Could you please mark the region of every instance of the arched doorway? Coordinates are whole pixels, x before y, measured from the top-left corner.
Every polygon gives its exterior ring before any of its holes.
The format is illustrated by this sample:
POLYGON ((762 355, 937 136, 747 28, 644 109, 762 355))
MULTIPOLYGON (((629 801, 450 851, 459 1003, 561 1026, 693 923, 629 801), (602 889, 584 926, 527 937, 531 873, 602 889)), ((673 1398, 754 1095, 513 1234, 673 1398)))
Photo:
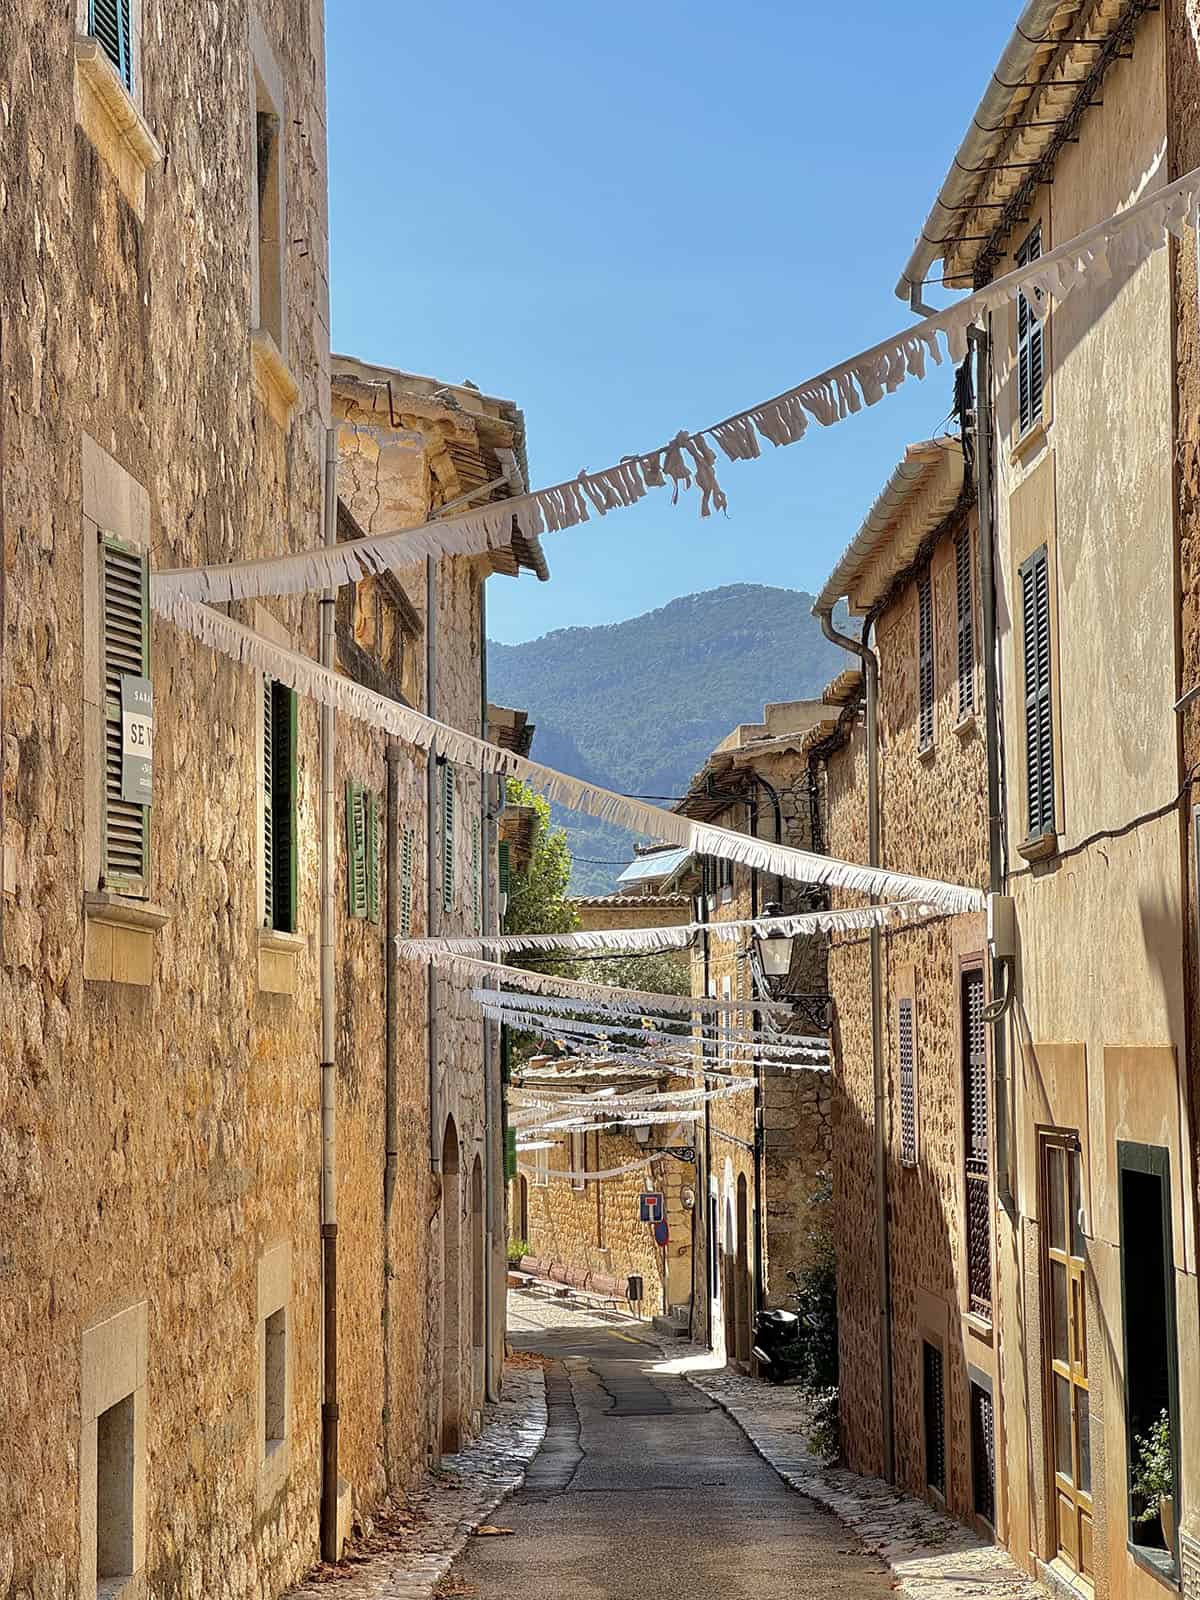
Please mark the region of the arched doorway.
POLYGON ((481 1159, 477 1155, 473 1164, 471 1182, 471 1278, 472 1310, 471 1328, 472 1350, 472 1381, 471 1412, 482 1411, 485 1383, 485 1314, 486 1276, 483 1186, 481 1159))
POLYGON ((461 1443, 461 1277, 461 1221, 462 1201, 459 1172, 459 1142, 453 1118, 448 1118, 444 1133, 442 1157, 442 1256, 441 1453, 456 1453, 461 1443))
POLYGON ((739 1362, 745 1363, 749 1361, 751 1342, 751 1280, 749 1258, 748 1186, 745 1174, 740 1174, 737 1181, 736 1248, 736 1355, 739 1362))

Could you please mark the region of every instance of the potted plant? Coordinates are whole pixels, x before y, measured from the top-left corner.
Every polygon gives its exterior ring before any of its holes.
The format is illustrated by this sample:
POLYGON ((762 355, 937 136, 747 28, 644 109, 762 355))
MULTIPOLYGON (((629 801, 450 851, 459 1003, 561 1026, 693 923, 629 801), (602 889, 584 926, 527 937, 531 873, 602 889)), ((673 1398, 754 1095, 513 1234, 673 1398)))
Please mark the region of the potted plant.
POLYGON ((507 1250, 508 1263, 510 1268, 519 1268, 522 1258, 529 1254, 529 1243, 524 1240, 509 1240, 507 1250))
POLYGON ((1145 1506, 1147 1517, 1152 1516, 1157 1505, 1164 1545, 1171 1550, 1174 1546, 1175 1532, 1174 1477, 1171 1428, 1168 1411, 1164 1408, 1145 1434, 1134 1436, 1135 1460, 1132 1486, 1134 1498, 1145 1506))

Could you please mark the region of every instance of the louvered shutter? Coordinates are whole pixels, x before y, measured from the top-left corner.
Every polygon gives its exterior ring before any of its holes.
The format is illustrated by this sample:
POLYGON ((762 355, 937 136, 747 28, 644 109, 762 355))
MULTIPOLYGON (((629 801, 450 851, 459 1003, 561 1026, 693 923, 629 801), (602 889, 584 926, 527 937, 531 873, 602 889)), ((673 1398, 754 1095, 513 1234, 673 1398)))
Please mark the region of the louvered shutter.
POLYGON ((370 922, 378 924, 381 918, 381 807, 379 794, 372 790, 366 797, 365 831, 366 835, 366 914, 370 922))
POLYGON ((919 647, 918 651, 919 693, 919 748, 926 749, 932 744, 934 733, 934 653, 932 596, 930 575, 927 568, 918 579, 919 647))
POLYGON ((479 935, 482 931, 481 838, 480 821, 476 818, 472 818, 471 830, 472 918, 474 932, 479 935))
POLYGON ((956 568, 958 699, 958 714, 961 719, 975 710, 974 629, 971 533, 968 525, 959 530, 955 546, 956 568))
POLYGON ((981 969, 971 969, 962 975, 961 1016, 962 1031, 967 1258, 969 1305, 973 1312, 990 1318, 992 1304, 991 1269, 990 1131, 989 1118, 984 976, 981 969))
POLYGON ((498 878, 500 894, 506 895, 510 893, 511 879, 510 856, 510 848, 507 841, 500 841, 498 848, 498 878))
POLYGON ((127 89, 132 89, 131 0, 89 0, 89 32, 101 45, 127 89))
POLYGON ((410 937, 412 929, 413 892, 413 879, 415 852, 415 831, 407 827, 402 830, 400 846, 400 936, 406 938, 410 937))
POLYGON ((263 875, 264 927, 274 928, 274 826, 273 815, 274 731, 272 681, 264 676, 263 684, 262 719, 264 791, 263 831, 263 875))
POLYGON ((911 998, 899 999, 897 1019, 900 1097, 901 1159, 905 1165, 916 1165, 917 1157, 916 1082, 914 1003, 911 998))
POLYGON ((1018 570, 1021 584, 1028 835, 1031 839, 1056 832, 1049 589, 1047 549, 1043 547, 1028 558, 1018 570))
MULTIPOLYGON (((1042 322, 1035 317, 1025 296, 1020 294, 1017 305, 1017 349, 1019 432, 1023 435, 1041 418, 1043 410, 1044 376, 1044 331, 1042 322)), ((1018 267, 1027 265, 1040 258, 1042 251, 1040 226, 1032 232, 1017 254, 1016 263, 1018 267)))
POLYGON ((105 765, 102 826, 104 887, 143 898, 149 894, 151 807, 122 799, 122 678, 128 675, 150 676, 150 633, 148 599, 149 564, 146 552, 109 534, 100 534, 100 547, 105 765))
POLYGON ((266 865, 268 890, 269 926, 284 932, 296 932, 297 848, 296 828, 298 703, 296 693, 283 684, 269 680, 268 687, 269 704, 264 708, 269 732, 265 763, 268 774, 270 837, 266 865))
POLYGON ((442 801, 442 894, 443 910, 447 912, 453 910, 454 900, 455 854, 455 785, 453 769, 448 761, 443 764, 442 801))
POLYGON ((347 780, 345 802, 346 812, 347 860, 347 915, 354 919, 364 918, 367 910, 367 856, 366 821, 364 809, 365 795, 362 786, 352 780, 347 780))
POLYGON ((927 1341, 923 1341, 923 1402, 925 1433, 926 1485, 944 1495, 946 1486, 944 1367, 942 1351, 927 1341))

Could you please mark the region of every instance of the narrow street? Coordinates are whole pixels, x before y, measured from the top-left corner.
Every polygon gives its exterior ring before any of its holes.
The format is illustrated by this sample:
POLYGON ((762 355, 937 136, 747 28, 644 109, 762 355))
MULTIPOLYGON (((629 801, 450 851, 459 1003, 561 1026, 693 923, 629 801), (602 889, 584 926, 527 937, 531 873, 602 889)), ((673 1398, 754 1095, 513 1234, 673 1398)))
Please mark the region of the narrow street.
POLYGON ((589 1324, 511 1333, 514 1346, 547 1356, 548 1430, 522 1490, 494 1516, 513 1535, 472 1539, 442 1592, 491 1600, 642 1600, 651 1589, 658 1600, 772 1600, 853 1594, 867 1600, 891 1595, 892 1578, 841 1523, 786 1487, 729 1417, 683 1378, 666 1371, 657 1350, 620 1329, 589 1324))

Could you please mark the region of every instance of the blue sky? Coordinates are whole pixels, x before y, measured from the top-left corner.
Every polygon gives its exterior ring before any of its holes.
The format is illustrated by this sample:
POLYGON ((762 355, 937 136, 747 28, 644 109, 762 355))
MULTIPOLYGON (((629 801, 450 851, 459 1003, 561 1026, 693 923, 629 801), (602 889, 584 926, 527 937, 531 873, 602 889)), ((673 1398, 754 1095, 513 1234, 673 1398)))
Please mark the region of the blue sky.
MULTIPOLYGON (((328 8, 333 337, 336 350, 454 381, 469 379, 525 409, 533 485, 552 482, 663 442, 681 426, 697 427, 789 386, 905 325, 909 318, 892 287, 1019 8, 1015 0, 899 6, 892 0, 714 3, 530 0, 510 9, 472 0, 432 8, 374 0, 339 0, 328 8)), ((619 621, 684 594, 740 580, 816 589, 909 441, 935 432, 951 406, 951 378, 944 367, 869 410, 753 463, 721 463, 730 516, 699 521, 695 500, 654 493, 637 507, 545 539, 552 580, 489 583, 489 633, 511 643, 561 627, 619 621)))

